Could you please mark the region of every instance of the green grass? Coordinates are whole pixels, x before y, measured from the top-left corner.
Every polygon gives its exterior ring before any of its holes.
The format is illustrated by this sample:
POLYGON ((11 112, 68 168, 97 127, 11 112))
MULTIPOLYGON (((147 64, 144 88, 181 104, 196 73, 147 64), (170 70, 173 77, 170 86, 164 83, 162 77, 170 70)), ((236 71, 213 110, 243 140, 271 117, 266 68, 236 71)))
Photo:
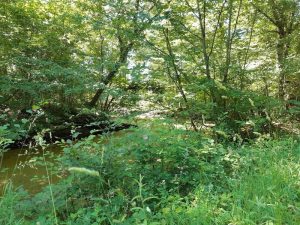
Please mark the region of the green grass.
MULTIPOLYGON (((298 143, 291 140, 281 140, 279 141, 270 141, 264 146, 257 145, 248 147, 242 150, 249 161, 250 158, 256 159, 251 163, 255 164, 251 168, 245 171, 242 170, 239 178, 232 181, 230 189, 226 190, 221 195, 211 194, 203 198, 206 200, 199 200, 195 207, 189 208, 191 217, 194 219, 190 224, 262 224, 300 224, 300 185, 299 174, 300 170, 299 157, 300 149, 298 143), (203 213, 209 209, 207 213, 210 220, 202 223, 203 213)), ((198 193, 199 199, 201 198, 198 193)))
POLYGON ((175 129, 169 123, 155 122, 119 134, 103 136, 97 142, 91 137, 70 145, 65 148, 61 162, 66 170, 71 167, 77 168, 70 175, 57 185, 52 185, 52 197, 48 188, 31 198, 25 197, 9 189, 0 201, 1 224, 53 224, 55 220, 52 210, 55 205, 58 224, 129 224, 142 224, 153 225, 157 224, 208 225, 212 224, 223 225, 249 225, 253 224, 278 225, 300 225, 300 148, 299 141, 291 138, 285 138, 278 140, 261 140, 245 146, 223 145, 215 142, 208 137, 202 136, 195 132, 175 129), (91 177, 90 171, 98 174, 91 177))

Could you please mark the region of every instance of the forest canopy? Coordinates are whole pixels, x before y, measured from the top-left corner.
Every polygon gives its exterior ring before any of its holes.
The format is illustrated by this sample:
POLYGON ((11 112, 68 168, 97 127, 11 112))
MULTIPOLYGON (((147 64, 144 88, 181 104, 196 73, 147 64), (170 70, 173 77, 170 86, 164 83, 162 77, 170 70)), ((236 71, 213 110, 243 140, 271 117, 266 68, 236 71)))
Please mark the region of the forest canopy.
MULTIPOLYGON (((299 55, 300 47, 298 39, 299 33, 299 2, 295 0, 269 1, 139 1, 73 1, 11 0, 1 2, 1 84, 1 105, 6 105, 13 109, 30 109, 34 105, 42 106, 47 103, 60 104, 64 107, 99 107, 103 110, 114 110, 124 101, 133 101, 132 94, 149 91, 162 93, 152 95, 162 104, 171 107, 176 103, 180 104, 193 118, 195 114, 206 114, 211 115, 210 111, 231 110, 244 98, 251 98, 259 108, 269 108, 263 102, 270 102, 269 98, 277 99, 287 105, 289 101, 297 101, 299 97, 299 55), (178 96, 177 102, 168 96, 178 96)), ((251 102, 242 101, 244 107, 251 107, 251 102)))

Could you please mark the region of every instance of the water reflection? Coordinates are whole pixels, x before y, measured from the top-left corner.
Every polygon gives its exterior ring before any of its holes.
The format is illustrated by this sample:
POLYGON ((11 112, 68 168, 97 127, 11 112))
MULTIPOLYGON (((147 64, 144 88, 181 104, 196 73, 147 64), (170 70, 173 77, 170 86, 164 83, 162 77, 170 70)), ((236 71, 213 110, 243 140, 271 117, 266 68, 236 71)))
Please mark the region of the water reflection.
POLYGON ((39 192, 49 182, 47 174, 49 174, 50 182, 53 183, 57 183, 61 177, 58 174, 59 164, 56 159, 63 151, 61 146, 57 145, 49 145, 46 149, 26 148, 15 149, 9 150, 3 153, 0 161, 2 161, 0 169, 0 195, 2 195, 4 190, 5 185, 10 181, 12 182, 14 187, 23 186, 28 192, 33 194, 39 192))
MULTIPOLYGON (((47 166, 51 185, 56 183, 65 176, 60 169, 60 164, 57 159, 63 152, 63 145, 53 144, 47 147, 44 151, 40 148, 26 148, 14 149, 4 152, 2 156, 0 154, 0 195, 2 197, 5 185, 10 181, 12 181, 13 186, 17 187, 21 186, 31 194, 39 193, 49 182, 46 167, 47 166)), ((112 133, 94 137, 93 141, 100 143, 104 145, 108 144, 114 138, 120 138, 125 135, 132 132, 129 130, 121 130, 123 131, 113 132, 112 133)))

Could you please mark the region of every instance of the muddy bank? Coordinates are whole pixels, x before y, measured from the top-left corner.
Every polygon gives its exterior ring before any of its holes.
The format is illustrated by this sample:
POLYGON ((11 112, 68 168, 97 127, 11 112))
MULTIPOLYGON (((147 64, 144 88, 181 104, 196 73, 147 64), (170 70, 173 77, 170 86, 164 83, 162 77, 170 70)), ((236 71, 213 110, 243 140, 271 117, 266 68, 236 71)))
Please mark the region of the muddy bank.
MULTIPOLYGON (((125 123, 121 124, 115 124, 114 122, 106 121, 99 121, 101 122, 96 122, 92 124, 88 124, 79 126, 73 125, 75 124, 69 125, 63 125, 54 127, 50 130, 46 132, 42 135, 44 141, 48 144, 55 143, 56 141, 81 139, 82 138, 87 137, 92 134, 95 135, 127 129, 131 127, 135 127, 134 125, 125 123)), ((38 134, 37 132, 33 132, 23 139, 17 140, 8 146, 10 148, 14 148, 31 145, 36 145, 36 138, 38 134)))
POLYGON ((33 127, 28 129, 27 135, 22 136, 17 140, 16 140, 7 147, 12 148, 16 148, 31 145, 35 145, 36 143, 37 136, 42 136, 44 141, 48 144, 55 143, 56 141, 81 139, 82 138, 87 137, 92 134, 95 135, 127 129, 135 126, 130 124, 124 123, 117 123, 112 121, 107 117, 102 115, 92 114, 83 114, 67 115, 53 117, 53 113, 51 114, 52 118, 50 120, 48 116, 43 115, 36 119, 35 123, 33 127))

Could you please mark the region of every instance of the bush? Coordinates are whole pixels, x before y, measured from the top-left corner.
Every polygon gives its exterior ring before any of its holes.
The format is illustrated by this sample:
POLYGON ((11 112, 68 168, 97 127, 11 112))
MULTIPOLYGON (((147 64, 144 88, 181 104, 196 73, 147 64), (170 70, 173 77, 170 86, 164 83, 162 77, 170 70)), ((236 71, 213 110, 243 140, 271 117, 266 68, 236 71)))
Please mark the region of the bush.
MULTIPOLYGON (((148 126, 144 126, 101 137, 92 136, 76 143, 70 143, 64 149, 64 154, 60 160, 66 170, 71 174, 58 184, 48 187, 42 192, 29 199, 22 200, 20 195, 13 204, 18 204, 18 208, 14 207, 10 210, 12 221, 17 221, 21 220, 29 224, 39 222, 43 224, 55 224, 56 219, 59 224, 153 224, 183 224, 201 224, 205 225, 214 224, 298 224, 300 219, 299 202, 300 197, 298 173, 299 169, 300 143, 292 139, 274 141, 265 139, 251 145, 235 146, 217 144, 211 139, 191 131, 176 129, 166 121, 157 121, 148 126)), ((0 202, 1 207, 7 207, 12 202, 7 195, 0 202)))

